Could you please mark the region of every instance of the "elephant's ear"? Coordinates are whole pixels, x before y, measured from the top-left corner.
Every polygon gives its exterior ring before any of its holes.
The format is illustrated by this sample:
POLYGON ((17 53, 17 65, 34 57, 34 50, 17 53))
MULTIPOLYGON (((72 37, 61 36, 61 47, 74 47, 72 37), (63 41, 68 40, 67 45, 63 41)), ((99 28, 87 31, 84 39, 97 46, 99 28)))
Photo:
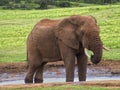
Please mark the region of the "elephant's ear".
POLYGON ((62 20, 61 20, 57 26, 57 28, 55 32, 56 37, 60 40, 66 45, 70 47, 75 49, 79 49, 79 42, 75 33, 76 26, 75 25, 71 23, 71 18, 66 18, 62 20))

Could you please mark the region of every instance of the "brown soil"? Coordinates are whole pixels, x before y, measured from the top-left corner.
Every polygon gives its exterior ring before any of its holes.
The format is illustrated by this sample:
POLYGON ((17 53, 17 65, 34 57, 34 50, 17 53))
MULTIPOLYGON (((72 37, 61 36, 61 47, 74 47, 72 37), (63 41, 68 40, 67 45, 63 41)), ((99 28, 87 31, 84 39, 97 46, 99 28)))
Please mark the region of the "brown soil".
MULTIPOLYGON (((95 68, 98 69, 96 68, 103 69, 101 68, 109 69, 110 70, 112 74, 120 74, 120 60, 112 61, 114 60, 102 60, 99 64, 95 65, 90 63, 89 61, 88 63, 88 67, 91 68, 95 68)), ((0 73, 13 73, 26 72, 27 69, 26 64, 27 63, 1 63, 0 66, 0 73)), ((55 67, 64 66, 63 62, 61 61, 58 62, 48 63, 45 68, 46 69, 49 67, 55 67)))

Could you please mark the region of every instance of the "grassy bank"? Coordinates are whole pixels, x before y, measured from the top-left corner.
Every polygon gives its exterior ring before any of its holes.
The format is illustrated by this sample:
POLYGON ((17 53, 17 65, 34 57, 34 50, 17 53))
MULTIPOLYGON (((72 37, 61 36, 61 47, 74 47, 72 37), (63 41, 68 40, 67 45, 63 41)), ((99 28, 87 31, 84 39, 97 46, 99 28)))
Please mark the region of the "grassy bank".
MULTIPOLYGON (((112 89, 116 90, 120 90, 120 88, 113 87, 111 88, 100 87, 94 86, 85 86, 73 85, 69 85, 71 86, 68 85, 66 86, 58 86, 52 87, 38 88, 20 88, 20 90, 114 90, 112 89)), ((19 90, 17 89, 3 89, 6 90, 19 90)))
POLYGON ((26 85, 28 84, 24 85, 16 85, 2 86, 1 85, 0 90, 20 90, 18 89, 23 90, 114 90, 112 89, 116 90, 120 90, 119 83, 119 81, 103 81, 105 82, 100 81, 94 82, 94 81, 92 82, 87 82, 83 84, 84 83, 78 83, 80 82, 76 83, 70 83, 72 84, 68 83, 70 84, 66 83, 53 83, 49 84, 51 83, 45 84, 36 84, 26 85))
POLYGON ((106 46, 111 49, 110 50, 109 52, 104 52, 103 59, 105 59, 120 60, 120 43, 119 45, 120 39, 120 26, 119 28, 120 22, 120 5, 109 5, 105 6, 93 6, 85 7, 67 8, 59 9, 41 10, 0 10, 0 62, 18 62, 25 61, 26 59, 26 38, 28 34, 31 30, 32 28, 35 24, 37 22, 41 19, 46 18, 56 19, 61 18, 75 14, 86 15, 92 15, 97 18, 98 24, 100 25, 101 31, 101 37, 103 42, 105 46, 106 46))
POLYGON ((89 86, 85 87, 87 86, 60 86, 58 87, 52 87, 48 88, 50 87, 46 88, 39 88, 25 89, 20 89, 23 90, 114 90, 112 89, 117 90, 119 90, 120 88, 115 88, 115 87, 111 89, 109 88, 97 87, 93 86, 95 87, 89 86))

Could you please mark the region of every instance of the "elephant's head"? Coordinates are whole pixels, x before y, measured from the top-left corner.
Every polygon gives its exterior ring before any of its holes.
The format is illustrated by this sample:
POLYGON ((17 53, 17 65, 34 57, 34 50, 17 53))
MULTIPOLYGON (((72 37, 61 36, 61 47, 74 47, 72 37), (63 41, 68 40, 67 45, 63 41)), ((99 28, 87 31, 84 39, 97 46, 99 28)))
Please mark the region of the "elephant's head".
POLYGON ((92 51, 93 53, 93 55, 91 55, 91 59, 92 63, 96 64, 100 62, 102 55, 102 42, 99 35, 99 25, 98 27, 97 22, 95 18, 91 16, 84 16, 74 15, 72 16, 71 16, 60 21, 58 25, 57 26, 56 36, 68 46, 75 49, 79 49, 81 44, 82 46, 82 47, 86 48, 92 51))

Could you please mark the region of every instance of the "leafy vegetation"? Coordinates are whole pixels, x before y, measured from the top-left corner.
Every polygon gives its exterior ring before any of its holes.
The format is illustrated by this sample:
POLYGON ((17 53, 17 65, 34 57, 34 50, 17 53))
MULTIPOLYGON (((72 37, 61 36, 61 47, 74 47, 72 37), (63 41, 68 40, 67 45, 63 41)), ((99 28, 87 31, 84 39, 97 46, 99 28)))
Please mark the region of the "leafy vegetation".
POLYGON ((101 5, 106 4, 113 4, 119 2, 120 2, 120 0, 1 0, 0 3, 1 8, 4 9, 28 9, 26 10, 33 9, 46 9, 58 7, 74 7, 81 6, 83 7, 85 5, 85 6, 88 4, 87 3, 98 4, 103 4, 101 5), (85 3, 87 4, 81 4, 84 3, 85 3))
POLYGON ((95 6, 84 7, 68 8, 55 9, 43 10, 0 10, 0 62, 18 62, 25 61, 26 59, 26 39, 28 34, 32 29, 35 24, 41 19, 46 18, 56 19, 61 18, 75 14, 84 15, 92 15, 96 18, 101 29, 101 35, 100 33, 103 42, 105 46, 106 46, 111 49, 110 50, 109 52, 104 52, 103 59, 112 59, 120 60, 120 43, 119 45, 120 39, 120 26, 119 28, 120 22, 120 5, 106 5, 98 6, 99 5, 95 6))

